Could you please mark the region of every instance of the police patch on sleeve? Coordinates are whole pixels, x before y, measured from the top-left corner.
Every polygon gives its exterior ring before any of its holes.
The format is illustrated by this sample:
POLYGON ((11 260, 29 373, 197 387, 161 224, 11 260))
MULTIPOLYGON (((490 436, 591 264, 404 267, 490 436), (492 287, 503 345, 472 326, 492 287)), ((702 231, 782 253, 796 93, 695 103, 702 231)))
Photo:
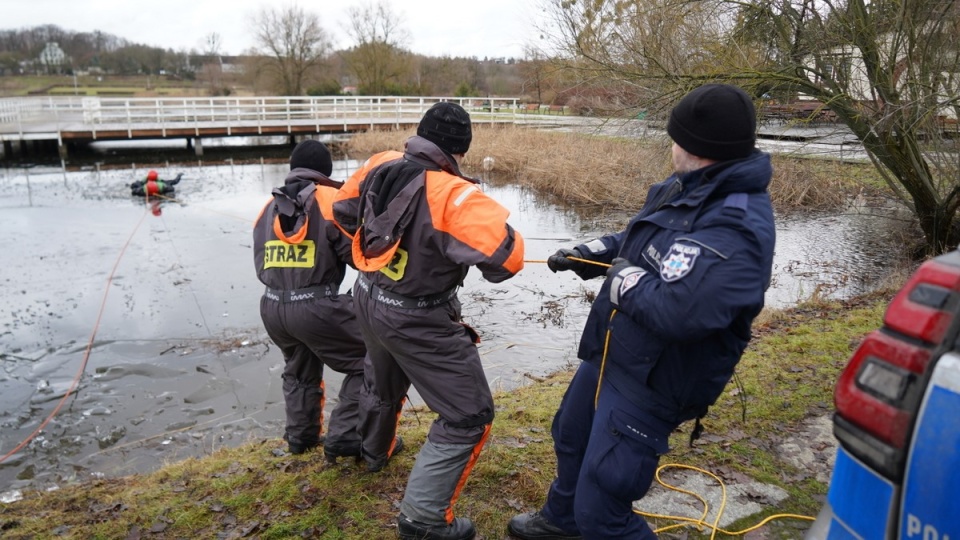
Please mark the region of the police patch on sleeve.
POLYGON ((660 272, 662 280, 668 282, 678 281, 690 273, 698 256, 701 252, 699 246, 691 246, 675 243, 671 247, 661 263, 660 272))

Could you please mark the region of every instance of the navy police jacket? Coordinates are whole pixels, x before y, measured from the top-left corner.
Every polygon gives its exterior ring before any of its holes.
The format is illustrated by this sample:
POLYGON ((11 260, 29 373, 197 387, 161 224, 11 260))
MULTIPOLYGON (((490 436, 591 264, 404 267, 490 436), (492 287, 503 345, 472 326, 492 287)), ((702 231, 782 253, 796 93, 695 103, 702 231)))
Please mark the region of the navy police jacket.
MULTIPOLYGON (((760 313, 771 277, 775 237, 773 213, 767 188, 773 173, 769 155, 756 150, 747 158, 723 162, 670 178, 651 187, 644 206, 623 231, 577 246, 583 257, 610 264, 615 258, 626 258, 631 264, 608 276, 594 302, 584 328, 578 353, 581 359, 603 367, 603 384, 610 384, 634 404, 672 426, 704 415, 726 386, 750 338, 752 320, 760 313), (605 361, 603 351, 610 330, 605 361)), ((593 276, 603 275, 604 268, 589 264, 593 276)))

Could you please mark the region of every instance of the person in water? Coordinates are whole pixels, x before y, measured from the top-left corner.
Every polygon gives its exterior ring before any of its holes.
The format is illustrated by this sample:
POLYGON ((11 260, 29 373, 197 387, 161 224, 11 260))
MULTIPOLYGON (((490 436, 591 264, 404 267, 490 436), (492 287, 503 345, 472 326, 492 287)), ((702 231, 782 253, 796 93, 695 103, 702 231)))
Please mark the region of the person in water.
POLYGON ((154 170, 150 170, 145 179, 136 181, 130 184, 131 191, 131 195, 136 196, 169 195, 175 191, 175 186, 181 179, 183 173, 179 173, 173 180, 163 180, 158 177, 158 173, 154 170))

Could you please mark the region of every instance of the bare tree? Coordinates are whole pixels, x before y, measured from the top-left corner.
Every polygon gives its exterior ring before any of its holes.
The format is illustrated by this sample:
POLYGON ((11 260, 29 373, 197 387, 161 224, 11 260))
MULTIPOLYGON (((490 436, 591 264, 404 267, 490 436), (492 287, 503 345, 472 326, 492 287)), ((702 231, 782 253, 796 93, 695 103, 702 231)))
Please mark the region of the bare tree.
POLYGON ((213 56, 214 55, 220 55, 222 51, 222 39, 220 34, 216 32, 210 32, 203 37, 202 42, 202 49, 204 54, 213 56))
POLYGON ((384 0, 379 0, 377 4, 369 3, 362 6, 349 8, 350 27, 348 31, 356 44, 343 55, 349 69, 356 77, 361 92, 372 95, 384 95, 393 87, 397 87, 410 71, 410 56, 404 48, 409 38, 409 34, 403 26, 402 18, 393 12, 384 0))
POLYGON ((320 64, 331 49, 331 43, 327 33, 321 26, 316 14, 306 12, 295 4, 281 8, 262 8, 252 17, 251 22, 256 43, 255 52, 264 56, 266 60, 258 66, 259 72, 268 75, 276 82, 272 85, 283 95, 302 95, 313 70, 320 64))
POLYGON ((767 93, 794 99, 800 97, 817 100, 857 135, 893 193, 914 213, 924 236, 924 253, 933 254, 957 247, 960 237, 957 215, 960 208, 960 163, 951 135, 956 135, 960 66, 960 55, 956 36, 960 34, 960 7, 957 0, 715 0, 688 2, 684 0, 598 0, 587 2, 548 0, 545 6, 552 22, 543 29, 558 55, 583 74, 582 80, 597 77, 620 80, 635 88, 640 99, 668 103, 693 86, 714 80, 736 83, 752 91, 757 98, 767 93))
POLYGON ((543 103, 543 92, 546 78, 547 66, 548 60, 541 51, 533 47, 528 46, 524 48, 525 57, 518 67, 524 78, 522 92, 525 95, 533 93, 536 103, 543 103))
POLYGON ((229 95, 229 89, 225 88, 222 81, 223 77, 223 64, 221 55, 222 41, 220 35, 214 31, 205 36, 203 43, 204 49, 203 53, 205 57, 200 72, 201 80, 205 82, 208 87, 208 93, 213 96, 222 95, 229 95))

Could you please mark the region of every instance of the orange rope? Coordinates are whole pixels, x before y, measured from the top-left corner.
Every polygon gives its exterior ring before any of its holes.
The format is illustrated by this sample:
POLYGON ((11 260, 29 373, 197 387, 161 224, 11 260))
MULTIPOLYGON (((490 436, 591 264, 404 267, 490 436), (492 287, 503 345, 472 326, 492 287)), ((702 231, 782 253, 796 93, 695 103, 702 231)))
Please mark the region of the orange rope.
POLYGON ((149 211, 145 209, 143 214, 123 246, 108 277, 106 286, 93 330, 86 346, 81 364, 70 386, 65 394, 59 401, 54 409, 32 433, 15 447, 0 458, 1 464, 24 447, 39 434, 60 410, 78 386, 87 365, 101 320, 106 306, 106 302, 110 287, 118 266, 129 244, 140 227, 149 211))

